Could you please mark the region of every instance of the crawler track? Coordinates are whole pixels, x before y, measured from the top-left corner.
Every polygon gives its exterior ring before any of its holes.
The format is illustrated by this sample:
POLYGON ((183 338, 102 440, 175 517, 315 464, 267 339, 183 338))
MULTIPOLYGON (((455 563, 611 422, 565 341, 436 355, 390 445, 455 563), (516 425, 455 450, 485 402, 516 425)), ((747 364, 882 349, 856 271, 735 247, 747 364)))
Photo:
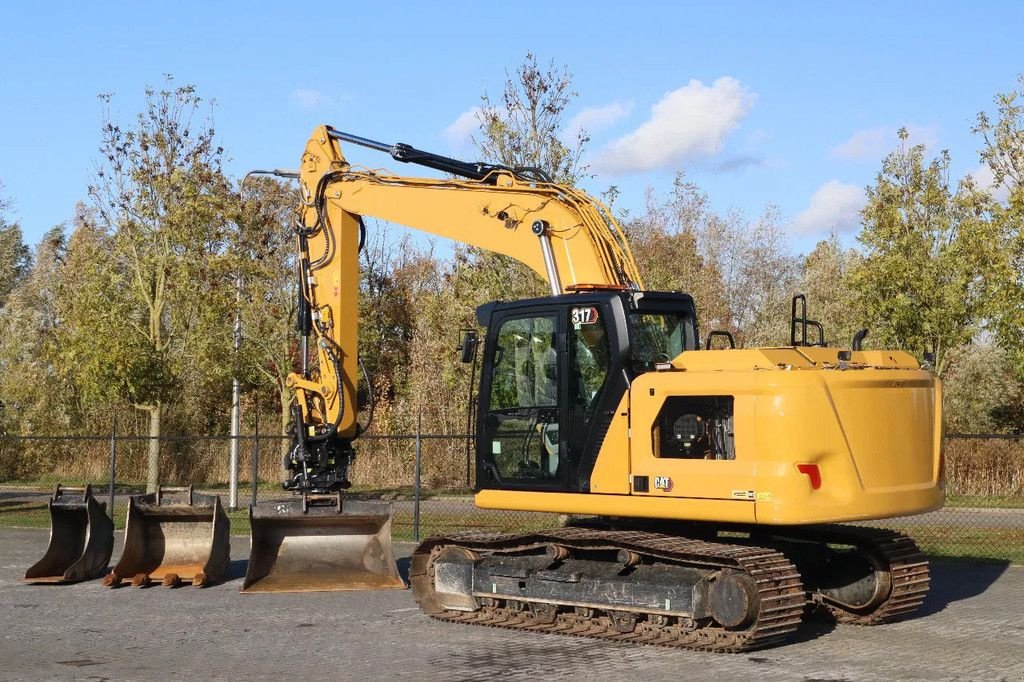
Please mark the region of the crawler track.
POLYGON ((876 625, 894 621, 911 614, 919 608, 928 593, 930 582, 929 562, 913 540, 900 532, 879 528, 831 525, 823 527, 822 532, 833 538, 856 545, 860 550, 873 553, 888 570, 891 581, 891 590, 885 601, 872 609, 863 611, 852 610, 823 600, 822 605, 829 615, 841 623, 861 625, 876 625))
POLYGON ((416 599, 425 613, 442 620, 537 632, 546 632, 708 651, 741 652, 780 643, 796 629, 802 618, 806 602, 805 593, 798 571, 779 551, 758 547, 709 542, 653 532, 629 530, 615 531, 576 527, 568 527, 527 534, 492 534, 466 533, 430 538, 416 549, 412 557, 410 578, 416 599), (443 608, 434 590, 434 562, 445 548, 456 547, 480 553, 520 553, 544 547, 551 544, 583 550, 628 550, 653 560, 703 568, 735 570, 751 576, 756 584, 758 609, 753 622, 741 629, 725 628, 705 618, 704 622, 651 612, 638 614, 635 622, 625 627, 613 617, 614 610, 580 609, 567 605, 558 607, 544 619, 528 602, 488 598, 476 611, 459 611, 443 608))

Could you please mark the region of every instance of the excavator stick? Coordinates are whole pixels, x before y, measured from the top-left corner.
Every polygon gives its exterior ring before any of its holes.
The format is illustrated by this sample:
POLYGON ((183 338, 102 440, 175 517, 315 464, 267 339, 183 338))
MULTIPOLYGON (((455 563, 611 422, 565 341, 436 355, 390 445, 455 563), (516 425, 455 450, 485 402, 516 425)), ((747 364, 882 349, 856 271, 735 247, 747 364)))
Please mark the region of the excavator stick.
POLYGON ((124 548, 119 562, 104 580, 105 586, 116 587, 128 579, 134 586, 143 587, 157 581, 170 588, 187 582, 198 588, 214 583, 224 578, 230 561, 229 550, 230 522, 221 505, 219 496, 193 493, 192 486, 178 488, 160 487, 157 492, 131 497, 127 517, 124 548))
POLYGON ((333 591, 379 589, 403 589, 405 585, 397 570, 391 540, 391 504, 343 500, 339 492, 335 495, 303 495, 301 499, 268 503, 250 507, 251 549, 247 572, 241 592, 251 593, 333 591))
POLYGON ((90 484, 80 488, 68 488, 58 484, 54 494, 48 503, 51 525, 49 544, 43 558, 27 570, 23 581, 29 583, 69 583, 98 578, 106 571, 112 554, 114 524, 106 512, 106 505, 94 498, 90 484), (71 496, 70 493, 81 493, 81 497, 71 496))

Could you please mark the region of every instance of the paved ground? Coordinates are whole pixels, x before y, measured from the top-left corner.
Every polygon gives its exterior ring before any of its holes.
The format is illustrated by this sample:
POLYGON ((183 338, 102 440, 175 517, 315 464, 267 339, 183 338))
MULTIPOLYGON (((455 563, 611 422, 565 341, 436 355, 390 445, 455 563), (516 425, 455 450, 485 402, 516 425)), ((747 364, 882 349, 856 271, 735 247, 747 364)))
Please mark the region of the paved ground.
MULTIPOLYGON (((323 677, 331 680, 404 679, 430 680, 563 679, 654 680, 755 678, 761 680, 1024 679, 1024 567, 946 563, 933 566, 933 589, 922 615, 910 621, 875 628, 833 627, 813 622, 802 629, 793 644, 745 655, 718 655, 615 644, 549 635, 524 634, 436 622, 418 613, 409 591, 271 595, 238 595, 249 538, 232 537, 232 574, 226 583, 206 589, 105 589, 96 581, 70 586, 26 586, 18 582, 26 567, 41 555, 48 539, 45 530, 2 529, 0 539, 0 679, 114 680, 137 679, 266 679, 323 677)), ((398 553, 406 557, 412 545, 399 544, 398 553)))

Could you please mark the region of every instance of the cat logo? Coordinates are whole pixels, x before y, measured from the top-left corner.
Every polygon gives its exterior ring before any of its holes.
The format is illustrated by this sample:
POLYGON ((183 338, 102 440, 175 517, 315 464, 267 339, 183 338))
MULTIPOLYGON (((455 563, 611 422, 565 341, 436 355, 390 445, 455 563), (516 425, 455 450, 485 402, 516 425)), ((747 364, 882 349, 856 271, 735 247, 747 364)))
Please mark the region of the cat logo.
POLYGON ((654 487, 665 492, 670 492, 673 487, 673 483, 671 477, 665 476, 656 476, 654 479, 654 487))

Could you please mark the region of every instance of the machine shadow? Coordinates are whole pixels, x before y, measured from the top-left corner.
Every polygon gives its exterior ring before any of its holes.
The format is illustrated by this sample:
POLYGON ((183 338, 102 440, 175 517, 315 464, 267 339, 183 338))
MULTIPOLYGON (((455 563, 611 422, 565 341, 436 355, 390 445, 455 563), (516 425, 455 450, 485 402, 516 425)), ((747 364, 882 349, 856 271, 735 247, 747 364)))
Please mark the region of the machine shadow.
POLYGON ((230 561, 224 577, 223 582, 227 582, 244 578, 246 574, 248 565, 248 559, 236 559, 230 561))
POLYGON ((920 610, 910 617, 922 617, 941 612, 951 603, 975 597, 983 593, 1005 572, 1009 565, 1009 561, 979 562, 934 559, 930 561, 931 575, 930 590, 920 610))
POLYGON ((410 557, 399 557, 396 562, 398 571, 401 578, 407 585, 410 583, 409 574, 411 559, 410 557))

